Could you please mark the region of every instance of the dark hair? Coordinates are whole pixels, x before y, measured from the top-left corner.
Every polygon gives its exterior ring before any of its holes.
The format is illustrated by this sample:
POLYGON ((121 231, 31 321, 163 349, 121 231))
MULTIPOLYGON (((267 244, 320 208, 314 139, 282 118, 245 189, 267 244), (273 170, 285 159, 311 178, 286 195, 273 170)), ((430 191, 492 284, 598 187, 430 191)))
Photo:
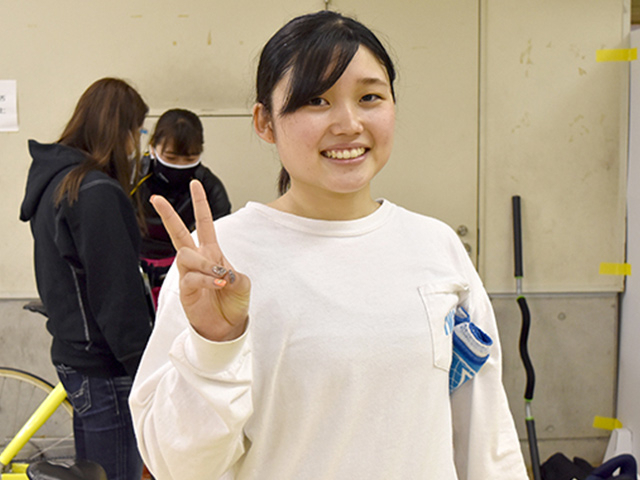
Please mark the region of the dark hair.
MULTIPOLYGON (((291 70, 291 81, 287 99, 281 115, 295 112, 314 98, 330 89, 338 80, 344 72, 360 47, 364 46, 378 59, 385 68, 390 81, 392 95, 395 101, 393 85, 396 75, 393 63, 385 48, 373 32, 356 20, 332 11, 322 11, 294 18, 273 35, 261 51, 256 82, 256 101, 262 104, 269 114, 273 114, 272 94, 277 84, 287 72, 291 70)), ((289 172, 281 168, 278 184, 280 194, 286 193, 290 185, 289 172)))
MULTIPOLYGON (((90 170, 102 171, 118 181, 126 192, 130 190, 132 179, 131 163, 128 157, 127 147, 132 140, 130 136, 141 127, 148 111, 148 107, 136 90, 123 80, 114 78, 103 78, 93 83, 81 96, 72 115, 57 143, 78 149, 85 154, 86 160, 70 171, 64 178, 58 187, 56 195, 56 206, 66 197, 70 206, 77 200, 81 182, 90 170)), ((140 157, 139 146, 135 141, 136 159, 140 157)))
POLYGON ((171 109, 163 113, 158 120, 150 140, 152 146, 160 145, 164 148, 169 142, 172 146, 173 150, 177 155, 188 156, 201 154, 203 150, 204 137, 203 132, 203 127, 201 121, 197 115, 189 110, 181 109, 171 109))

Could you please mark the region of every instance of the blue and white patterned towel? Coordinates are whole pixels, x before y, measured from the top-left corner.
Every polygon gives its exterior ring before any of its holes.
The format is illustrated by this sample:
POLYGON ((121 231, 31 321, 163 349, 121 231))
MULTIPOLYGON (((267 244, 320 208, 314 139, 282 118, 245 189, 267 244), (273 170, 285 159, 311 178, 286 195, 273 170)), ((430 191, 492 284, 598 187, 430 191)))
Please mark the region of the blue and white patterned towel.
POLYGON ((452 393, 468 380, 474 377, 488 359, 490 354, 489 350, 494 341, 476 325, 472 322, 467 312, 459 306, 454 316, 453 337, 453 350, 452 361, 449 376, 449 383, 450 393, 452 393))

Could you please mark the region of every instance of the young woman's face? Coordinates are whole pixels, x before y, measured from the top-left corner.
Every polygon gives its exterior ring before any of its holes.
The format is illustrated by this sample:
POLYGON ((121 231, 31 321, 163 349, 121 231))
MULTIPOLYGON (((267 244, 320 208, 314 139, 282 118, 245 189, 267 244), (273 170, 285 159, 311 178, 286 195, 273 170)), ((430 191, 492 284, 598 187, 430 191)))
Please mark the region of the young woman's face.
POLYGON ((351 194, 366 190, 367 195, 370 182, 386 163, 390 155, 393 141, 395 118, 395 107, 389 79, 385 69, 375 56, 366 48, 360 47, 342 76, 328 91, 292 113, 279 115, 286 101, 289 74, 285 76, 276 87, 272 96, 273 112, 268 123, 265 139, 276 144, 282 164, 291 176, 291 193, 351 194))
POLYGON ((168 141, 163 144, 159 143, 154 146, 154 153, 167 163, 179 166, 187 166, 195 163, 200 159, 200 154, 186 155, 181 155, 175 152, 173 148, 173 141, 168 141))

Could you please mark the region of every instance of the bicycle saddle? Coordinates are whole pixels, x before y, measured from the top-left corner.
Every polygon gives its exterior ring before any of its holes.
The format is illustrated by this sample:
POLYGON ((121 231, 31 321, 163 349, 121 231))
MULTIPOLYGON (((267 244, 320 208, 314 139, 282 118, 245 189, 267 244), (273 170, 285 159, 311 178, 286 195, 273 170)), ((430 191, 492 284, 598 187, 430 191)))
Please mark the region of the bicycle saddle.
POLYGON ((29 465, 26 472, 28 478, 32 480, 107 480, 107 475, 103 468, 97 463, 86 460, 81 460, 70 466, 55 464, 45 461, 38 461, 29 465))
POLYGON ((23 305, 23 309, 27 310, 32 312, 39 313, 47 317, 47 313, 43 303, 40 299, 36 299, 36 300, 31 301, 23 305))

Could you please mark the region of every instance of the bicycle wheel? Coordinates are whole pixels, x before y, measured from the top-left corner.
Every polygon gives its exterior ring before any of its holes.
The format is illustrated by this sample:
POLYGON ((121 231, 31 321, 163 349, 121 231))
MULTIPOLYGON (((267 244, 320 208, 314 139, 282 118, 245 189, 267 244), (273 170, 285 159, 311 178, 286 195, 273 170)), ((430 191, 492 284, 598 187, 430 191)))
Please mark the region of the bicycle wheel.
MULTIPOLYGON (((35 375, 21 370, 8 367, 0 367, 0 451, 3 450, 32 414, 52 390, 54 386, 45 380, 35 375)), ((75 451, 73 435, 72 406, 66 398, 51 416, 14 458, 12 462, 21 462, 30 463, 37 460, 47 460, 70 464, 75 458, 75 451)))

